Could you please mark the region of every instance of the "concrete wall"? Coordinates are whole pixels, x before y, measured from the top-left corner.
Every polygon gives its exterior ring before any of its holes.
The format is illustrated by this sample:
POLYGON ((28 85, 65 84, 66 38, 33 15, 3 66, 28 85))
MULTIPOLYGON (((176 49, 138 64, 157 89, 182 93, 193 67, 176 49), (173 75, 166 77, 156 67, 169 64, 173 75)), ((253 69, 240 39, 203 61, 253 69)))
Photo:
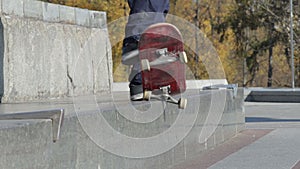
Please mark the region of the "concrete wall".
MULTIPOLYGON (((162 112, 156 119, 148 123, 136 123, 123 117, 127 109, 130 114, 133 105, 123 104, 122 99, 128 92, 114 93, 116 99, 112 101, 110 96, 101 95, 98 99, 98 108, 96 109, 89 103, 88 98, 82 98, 85 102, 78 100, 80 104, 74 105, 74 103, 64 104, 59 104, 60 108, 65 108, 66 114, 61 133, 61 138, 55 143, 52 142, 51 121, 34 121, 12 122, 0 123, 0 149, 1 153, 0 160, 0 168, 29 169, 71 169, 143 169, 166 169, 191 158, 195 155, 214 147, 229 139, 239 132, 244 129, 245 116, 243 108, 243 90, 240 89, 236 98, 233 98, 232 91, 226 90, 200 91, 198 95, 196 90, 188 91, 188 105, 184 113, 187 117, 197 115, 196 118, 176 126, 176 135, 164 138, 166 131, 176 124, 181 112, 178 109, 176 105, 168 104, 165 113, 165 117, 162 112), (159 142, 154 146, 148 146, 147 141, 140 145, 133 142, 127 142, 117 138, 118 132, 131 138, 159 138, 159 142), (207 118, 218 118, 218 113, 215 108, 220 105, 214 101, 221 102, 225 93, 226 101, 222 110, 219 123, 207 122, 207 118), (120 153, 114 153, 107 147, 99 144, 97 138, 105 139, 118 150, 127 150, 120 153), (115 132, 110 133, 104 132, 105 123, 99 121, 99 115, 104 117, 106 121, 115 132), (174 139, 181 135, 184 128, 192 128, 177 144, 171 145, 174 139), (205 129, 212 126, 216 127, 212 134, 202 140, 201 137, 205 129), (135 151, 141 158, 136 158, 127 157, 126 154, 134 153, 135 151), (170 146, 169 150, 160 152, 165 146, 170 146), (117 104, 126 105, 121 108, 116 108, 117 104), (153 155, 156 151, 161 153, 153 155), (92 133, 88 132, 91 128, 92 133), (109 137, 105 137, 108 133, 109 137)), ((152 110, 142 116, 152 115, 162 111, 160 101, 151 101, 152 110)), ((139 110, 148 110, 150 105, 146 102, 138 102, 134 107, 139 110)), ((32 109, 42 108, 46 109, 52 106, 45 104, 44 105, 38 104, 35 106, 31 105, 32 109)), ((10 108, 19 111, 27 104, 22 105, 10 107, 10 108)), ((2 108, 9 109, 9 104, 2 108)))
POLYGON ((106 25, 106 13, 46 3, 40 1, 30 0, 0 0, 0 17, 1 17, 0 30, 0 96, 2 96, 2 102, 18 102, 67 97, 73 95, 81 95, 106 91, 110 91, 111 87, 112 73, 112 65, 109 40, 106 25))

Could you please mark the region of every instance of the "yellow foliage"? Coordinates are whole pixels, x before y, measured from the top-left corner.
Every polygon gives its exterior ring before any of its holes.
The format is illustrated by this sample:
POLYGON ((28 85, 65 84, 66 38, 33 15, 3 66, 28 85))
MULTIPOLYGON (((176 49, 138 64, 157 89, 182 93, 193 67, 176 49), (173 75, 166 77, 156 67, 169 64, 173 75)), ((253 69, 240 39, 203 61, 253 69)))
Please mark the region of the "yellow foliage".
MULTIPOLYGON (((229 17, 234 6, 234 1, 232 0, 213 1, 209 0, 199 0, 199 6, 197 6, 196 0, 170 0, 170 14, 177 16, 199 27, 200 29, 210 40, 216 49, 223 66, 227 79, 229 83, 236 83, 243 84, 243 72, 244 56, 238 56, 237 52, 239 47, 235 44, 236 38, 235 33, 229 28, 227 28, 225 33, 221 33, 216 29, 225 19, 229 17)), ((112 44, 114 80, 119 81, 126 81, 128 76, 128 67, 121 64, 121 53, 122 41, 120 41, 124 36, 124 32, 126 21, 125 17, 129 15, 129 8, 126 0, 44 0, 44 1, 71 6, 107 12, 107 19, 109 27, 109 33, 112 44), (119 19, 123 18, 121 22, 114 23, 114 21, 119 19)), ((274 46, 274 79, 276 86, 286 86, 290 78, 285 75, 291 73, 286 58, 280 45, 274 46)), ((203 60, 197 61, 197 58, 206 58, 206 56, 197 56, 194 52, 189 49, 191 47, 186 45, 186 51, 189 57, 188 67, 192 70, 192 74, 188 74, 188 78, 193 78, 202 79, 209 78, 209 76, 203 60)), ((266 84, 267 60, 268 53, 266 52, 259 55, 260 67, 255 85, 259 85, 266 84)), ((255 35, 259 38, 264 39, 266 36, 265 30, 250 31, 250 36, 255 35)), ((299 48, 295 52, 296 59, 295 60, 296 65, 300 65, 299 52, 299 48)), ((180 30, 185 31, 181 27, 180 30)), ((252 54, 244 52, 248 55, 252 54)), ((208 53, 205 55, 209 55, 212 53, 208 53)), ((184 29, 184 25, 181 25, 184 29)))

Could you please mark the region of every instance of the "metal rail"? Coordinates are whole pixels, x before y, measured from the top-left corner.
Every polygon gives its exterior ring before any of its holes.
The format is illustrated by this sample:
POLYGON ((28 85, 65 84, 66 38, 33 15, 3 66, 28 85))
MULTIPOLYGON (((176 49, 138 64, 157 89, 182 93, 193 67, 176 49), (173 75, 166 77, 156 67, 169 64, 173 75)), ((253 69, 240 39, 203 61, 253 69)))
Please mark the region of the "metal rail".
POLYGON ((50 119, 52 122, 53 142, 54 142, 58 141, 60 136, 60 132, 63 121, 64 115, 64 109, 57 109, 55 110, 49 110, 30 112, 18 113, 14 113, 0 114, 0 120, 17 120, 36 119, 50 119))
POLYGON ((225 84, 227 85, 223 84, 218 84, 220 85, 215 85, 207 86, 203 87, 203 90, 207 90, 220 89, 224 88, 227 89, 232 90, 233 96, 233 98, 236 98, 237 96, 238 84, 225 84))

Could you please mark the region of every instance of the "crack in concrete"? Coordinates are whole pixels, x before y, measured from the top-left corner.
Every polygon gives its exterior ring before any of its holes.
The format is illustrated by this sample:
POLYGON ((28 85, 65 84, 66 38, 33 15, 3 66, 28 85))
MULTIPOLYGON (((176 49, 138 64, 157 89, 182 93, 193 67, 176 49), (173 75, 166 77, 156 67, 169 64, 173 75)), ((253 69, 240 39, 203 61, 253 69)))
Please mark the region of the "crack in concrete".
POLYGON ((73 89, 77 88, 76 87, 73 81, 73 79, 70 75, 69 72, 69 68, 67 65, 67 76, 71 84, 73 89))

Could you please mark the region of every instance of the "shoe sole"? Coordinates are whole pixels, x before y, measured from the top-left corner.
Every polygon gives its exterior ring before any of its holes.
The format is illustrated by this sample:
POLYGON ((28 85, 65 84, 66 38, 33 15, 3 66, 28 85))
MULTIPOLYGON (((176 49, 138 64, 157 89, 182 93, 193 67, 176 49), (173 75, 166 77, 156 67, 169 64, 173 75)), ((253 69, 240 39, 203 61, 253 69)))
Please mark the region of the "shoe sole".
POLYGON ((141 94, 132 95, 130 98, 132 101, 136 101, 143 100, 143 93, 139 93, 141 94))

